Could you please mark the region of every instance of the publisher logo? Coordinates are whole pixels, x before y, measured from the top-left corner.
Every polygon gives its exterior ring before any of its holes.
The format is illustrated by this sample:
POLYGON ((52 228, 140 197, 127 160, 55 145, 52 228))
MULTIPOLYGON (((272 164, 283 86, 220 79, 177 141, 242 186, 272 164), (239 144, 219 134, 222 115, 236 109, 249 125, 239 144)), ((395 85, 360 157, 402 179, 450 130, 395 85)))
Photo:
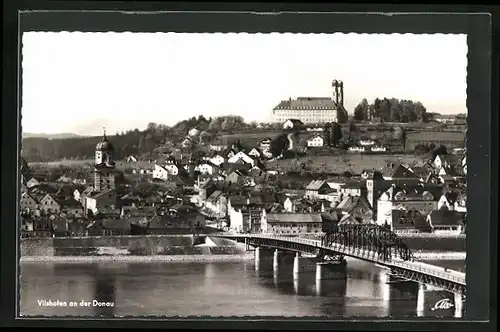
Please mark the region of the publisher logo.
POLYGON ((446 310, 451 308, 454 307, 454 304, 447 298, 440 300, 434 304, 434 305, 431 309, 431 311, 440 310, 446 310))

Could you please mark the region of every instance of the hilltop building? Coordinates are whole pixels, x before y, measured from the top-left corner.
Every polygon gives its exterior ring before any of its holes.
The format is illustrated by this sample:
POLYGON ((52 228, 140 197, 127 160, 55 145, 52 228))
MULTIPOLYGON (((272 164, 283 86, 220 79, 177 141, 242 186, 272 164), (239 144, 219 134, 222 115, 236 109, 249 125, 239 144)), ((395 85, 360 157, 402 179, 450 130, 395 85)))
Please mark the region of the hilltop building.
POLYGON ((333 92, 332 98, 328 97, 300 97, 296 99, 282 100, 273 110, 273 115, 274 121, 282 123, 289 119, 296 119, 305 124, 314 124, 330 122, 335 122, 342 123, 347 121, 347 112, 344 107, 344 97, 343 82, 341 81, 333 80, 332 84, 333 92))

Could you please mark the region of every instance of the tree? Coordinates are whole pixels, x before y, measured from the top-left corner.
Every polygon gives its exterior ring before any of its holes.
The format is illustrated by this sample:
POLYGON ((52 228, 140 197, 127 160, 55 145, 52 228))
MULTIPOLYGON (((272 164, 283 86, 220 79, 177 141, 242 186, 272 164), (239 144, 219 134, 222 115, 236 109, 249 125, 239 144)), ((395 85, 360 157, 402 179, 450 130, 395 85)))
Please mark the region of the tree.
POLYGON ((287 137, 286 134, 281 134, 271 141, 270 148, 270 152, 272 153, 273 157, 277 157, 282 155, 284 151, 286 151, 287 150, 289 146, 289 142, 287 137))
POLYGON ((367 99, 365 98, 363 98, 361 102, 355 107, 354 112, 354 119, 357 121, 364 121, 368 120, 369 105, 367 99))
POLYGON ((432 158, 433 161, 435 159, 437 155, 444 155, 448 154, 447 151, 446 147, 442 145, 439 146, 433 149, 431 158, 432 158))
POLYGON ((331 123, 329 122, 325 123, 323 130, 324 134, 324 136, 323 134, 325 141, 325 146, 331 146, 331 123))
POLYGON ((335 122, 331 124, 330 141, 331 145, 336 146, 338 146, 338 144, 340 141, 342 137, 342 130, 341 125, 335 122))

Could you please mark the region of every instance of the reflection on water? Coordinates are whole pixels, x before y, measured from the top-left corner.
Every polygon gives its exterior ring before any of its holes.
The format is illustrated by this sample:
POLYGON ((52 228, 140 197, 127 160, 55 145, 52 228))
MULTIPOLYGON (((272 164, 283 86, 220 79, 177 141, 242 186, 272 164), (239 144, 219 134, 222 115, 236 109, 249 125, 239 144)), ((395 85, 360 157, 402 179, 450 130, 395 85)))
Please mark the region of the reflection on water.
POLYGON ((76 316, 174 316, 206 315, 211 316, 327 316, 408 317, 416 315, 417 286, 413 283, 386 283, 386 271, 369 263, 349 259, 346 271, 347 277, 333 280, 316 280, 314 271, 300 273, 297 279, 293 277, 293 259, 282 258, 277 269, 273 269, 273 257, 259 260, 257 268, 254 261, 202 263, 121 263, 89 264, 21 263, 20 290, 21 299, 20 303, 21 315, 76 316), (41 306, 38 300, 43 300, 91 303, 90 307, 83 305, 60 307, 41 306), (93 305, 94 300, 100 303, 111 303, 115 306, 93 305))

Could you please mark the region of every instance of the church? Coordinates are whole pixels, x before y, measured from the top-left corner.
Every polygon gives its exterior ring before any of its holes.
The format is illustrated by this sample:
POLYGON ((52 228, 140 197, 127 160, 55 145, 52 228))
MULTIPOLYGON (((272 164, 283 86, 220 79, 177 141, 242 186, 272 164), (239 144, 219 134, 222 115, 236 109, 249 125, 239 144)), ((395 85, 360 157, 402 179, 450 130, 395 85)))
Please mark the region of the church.
POLYGON ((116 173, 115 172, 114 149, 113 145, 109 141, 104 130, 103 136, 96 146, 95 152, 94 175, 94 181, 93 186, 88 187, 80 196, 80 200, 84 208, 85 214, 87 217, 90 213, 95 214, 100 212, 98 211, 108 210, 117 208, 117 198, 115 182, 116 173))

